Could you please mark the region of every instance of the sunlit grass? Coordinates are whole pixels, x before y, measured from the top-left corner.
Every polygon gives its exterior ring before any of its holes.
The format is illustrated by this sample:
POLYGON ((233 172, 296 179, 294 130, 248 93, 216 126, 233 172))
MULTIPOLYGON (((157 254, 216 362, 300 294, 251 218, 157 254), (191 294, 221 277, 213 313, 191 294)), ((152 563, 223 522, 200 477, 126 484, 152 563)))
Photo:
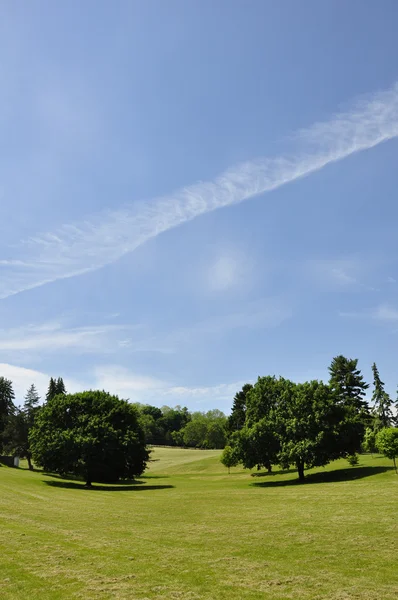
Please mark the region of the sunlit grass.
POLYGON ((227 600, 252 599, 346 600, 350 599, 391 600, 398 596, 397 548, 398 532, 398 480, 389 461, 381 457, 361 456, 359 467, 349 467, 344 460, 307 474, 309 483, 297 486, 295 472, 268 476, 235 468, 230 473, 219 463, 219 452, 159 448, 154 451, 148 473, 135 483, 84 489, 78 481, 67 481, 37 472, 0 467, 0 599, 50 599, 85 598, 227 600))

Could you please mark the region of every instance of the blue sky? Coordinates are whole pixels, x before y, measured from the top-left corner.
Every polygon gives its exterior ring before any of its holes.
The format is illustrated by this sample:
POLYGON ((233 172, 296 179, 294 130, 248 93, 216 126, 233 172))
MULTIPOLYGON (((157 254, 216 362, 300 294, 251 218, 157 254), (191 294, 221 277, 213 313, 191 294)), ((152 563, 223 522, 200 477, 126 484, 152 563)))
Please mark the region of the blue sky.
POLYGON ((104 388, 132 400, 162 405, 183 404, 196 411, 217 407, 228 412, 238 386, 268 373, 297 379, 326 378, 328 365, 336 353, 356 357, 368 381, 374 360, 394 396, 398 375, 396 360, 398 345, 398 169, 398 43, 396 36, 398 6, 395 0, 373 3, 357 0, 303 1, 180 0, 56 2, 39 0, 35 3, 6 1, 0 7, 0 374, 12 379, 19 399, 32 381, 44 394, 49 376, 63 376, 70 391, 92 387, 104 388))

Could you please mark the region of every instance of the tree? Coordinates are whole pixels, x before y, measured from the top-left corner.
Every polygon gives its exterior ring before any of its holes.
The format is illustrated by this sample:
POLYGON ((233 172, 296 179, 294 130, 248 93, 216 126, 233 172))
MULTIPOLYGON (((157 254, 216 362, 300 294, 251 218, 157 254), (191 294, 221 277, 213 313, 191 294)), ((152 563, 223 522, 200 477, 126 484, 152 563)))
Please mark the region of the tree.
POLYGON ((23 458, 27 458, 29 470, 33 470, 29 440, 29 433, 34 423, 35 417, 39 409, 38 405, 40 398, 33 383, 28 390, 25 397, 25 401, 22 409, 18 409, 9 419, 5 430, 6 444, 7 450, 14 453, 23 458))
POLYGON ((394 467, 397 474, 398 474, 396 459, 398 456, 398 428, 392 427, 383 429, 377 434, 376 439, 376 443, 379 450, 382 453, 388 458, 393 460, 394 467))
POLYGON ((47 402, 51 400, 57 395, 57 384, 56 380, 51 377, 50 380, 45 400, 47 402))
POLYGON ((12 382, 4 377, 0 377, 0 435, 1 437, 0 442, 0 446, 4 445, 3 444, 3 436, 9 417, 15 413, 15 404, 14 406, 15 395, 13 389, 12 382))
POLYGON ((221 455, 220 461, 227 469, 228 467, 228 472, 230 475, 230 468, 236 466, 239 462, 235 452, 233 448, 231 446, 227 445, 224 449, 221 455))
POLYGON ((372 368, 374 380, 374 390, 372 395, 373 411, 375 417, 374 424, 374 428, 376 432, 384 428, 387 428, 392 426, 394 420, 394 416, 391 408, 393 403, 389 395, 385 390, 384 385, 380 378, 379 372, 375 362, 373 363, 372 368))
POLYGON ((230 432, 238 431, 238 430, 242 429, 245 423, 246 414, 247 396, 250 391, 254 386, 251 384, 245 384, 242 388, 242 390, 237 392, 234 398, 231 414, 228 419, 228 428, 230 432))
POLYGON ((67 394, 63 379, 62 377, 58 377, 58 378, 55 383, 55 394, 64 394, 65 396, 66 392, 67 394))
POLYGON ((122 400, 103 391, 89 391, 71 395, 58 395, 49 400, 39 411, 29 437, 34 462, 46 470, 61 474, 71 474, 83 477, 88 488, 95 481, 111 482, 123 478, 132 478, 144 472, 149 455, 146 446, 144 433, 140 425, 137 409, 126 401, 122 400))
POLYGON ((366 428, 362 446, 363 446, 363 450, 372 454, 378 452, 378 450, 376 444, 376 433, 373 427, 369 427, 367 428, 366 428))
POLYGON ((355 411, 368 414, 368 405, 364 398, 369 385, 365 383, 361 371, 357 368, 358 359, 350 359, 340 355, 333 359, 329 368, 330 378, 329 382, 330 386, 337 396, 340 403, 355 410, 355 411))
POLYGON ((280 449, 278 456, 279 463, 283 466, 296 465, 300 481, 304 481, 304 469, 319 466, 324 466, 332 460, 352 454, 356 451, 358 442, 353 445, 350 436, 346 436, 348 425, 345 421, 345 408, 336 403, 336 397, 328 385, 318 381, 313 381, 295 385, 294 393, 289 397, 283 398, 276 412, 276 428, 280 442, 280 449))
POLYGON ((336 393, 326 384, 316 381, 298 384, 282 378, 266 377, 259 378, 251 393, 247 408, 245 427, 232 436, 232 444, 239 458, 245 467, 264 466, 270 469, 272 464, 280 464, 283 469, 295 464, 300 481, 304 481, 304 469, 319 466, 323 466, 340 457, 346 457, 358 451, 362 440, 359 415, 349 406, 342 404, 336 393))
POLYGON ((188 422, 182 431, 183 435, 183 441, 185 446, 203 448, 205 444, 205 441, 207 433, 208 424, 204 415, 200 414, 188 422))

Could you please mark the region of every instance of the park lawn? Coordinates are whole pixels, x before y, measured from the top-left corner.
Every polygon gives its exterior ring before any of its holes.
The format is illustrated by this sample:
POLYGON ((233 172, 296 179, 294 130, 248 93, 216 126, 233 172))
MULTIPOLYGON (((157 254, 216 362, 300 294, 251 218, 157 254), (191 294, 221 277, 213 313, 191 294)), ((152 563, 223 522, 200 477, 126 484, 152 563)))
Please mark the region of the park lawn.
POLYGON ((64 480, 37 472, 0 467, 0 596, 1 600, 22 599, 49 599, 210 600, 302 599, 307 600, 392 600, 398 598, 398 478, 387 459, 379 456, 361 456, 359 467, 349 467, 344 459, 307 473, 308 483, 296 484, 296 474, 292 472, 268 476, 235 468, 229 474, 219 462, 220 451, 208 451, 156 448, 149 471, 134 485, 100 486, 92 490, 83 489, 81 482, 64 480))

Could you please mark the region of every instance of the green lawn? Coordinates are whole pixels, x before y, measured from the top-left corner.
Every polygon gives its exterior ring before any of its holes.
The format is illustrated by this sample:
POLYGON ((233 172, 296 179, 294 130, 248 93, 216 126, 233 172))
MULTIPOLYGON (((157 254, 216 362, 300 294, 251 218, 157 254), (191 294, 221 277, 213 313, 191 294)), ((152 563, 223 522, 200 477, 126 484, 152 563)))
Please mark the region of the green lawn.
POLYGON ((381 457, 362 456, 358 467, 350 468, 345 460, 310 472, 306 484, 297 486, 295 473, 253 477, 248 471, 233 468, 230 475, 219 463, 219 451, 201 451, 159 448, 155 450, 149 473, 134 485, 102 486, 92 490, 83 489, 80 483, 47 476, 42 473, 0 467, 0 599, 98 599, 113 598, 145 600, 154 599, 221 600, 260 599, 395 600, 398 596, 398 479, 389 461, 381 457))

